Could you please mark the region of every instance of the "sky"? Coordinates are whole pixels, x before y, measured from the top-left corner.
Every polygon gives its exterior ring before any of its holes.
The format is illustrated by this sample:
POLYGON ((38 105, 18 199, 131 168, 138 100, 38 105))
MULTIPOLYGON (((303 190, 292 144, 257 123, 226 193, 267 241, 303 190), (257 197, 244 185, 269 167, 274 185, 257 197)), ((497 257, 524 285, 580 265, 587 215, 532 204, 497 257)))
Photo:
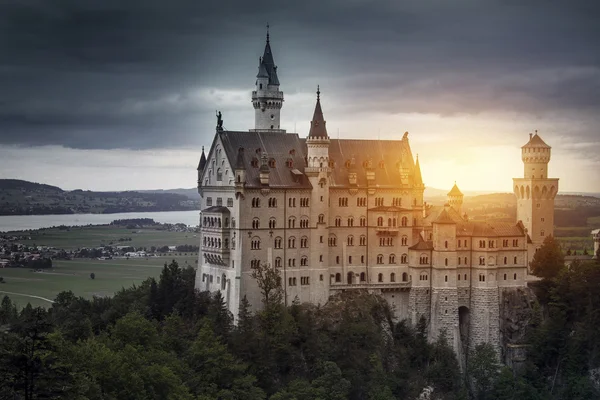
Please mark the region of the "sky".
POLYGON ((306 137, 314 108, 316 85, 320 85, 322 107, 331 137, 398 139, 408 130, 413 154, 418 154, 426 186, 449 189, 455 180, 464 191, 511 191, 512 178, 524 174, 519 150, 535 129, 553 149, 548 175, 559 178, 561 192, 600 192, 600 2, 593 0, 421 0, 416 2, 341 0, 267 1, 225 0, 214 2, 191 0, 3 0, 0 6, 0 176, 56 185, 65 189, 118 190, 194 187, 201 148, 211 146, 216 124, 215 110, 222 110, 225 130, 246 130, 254 127, 254 113, 250 99, 264 46, 267 22, 270 26, 271 44, 285 101, 281 112, 282 128, 306 137))

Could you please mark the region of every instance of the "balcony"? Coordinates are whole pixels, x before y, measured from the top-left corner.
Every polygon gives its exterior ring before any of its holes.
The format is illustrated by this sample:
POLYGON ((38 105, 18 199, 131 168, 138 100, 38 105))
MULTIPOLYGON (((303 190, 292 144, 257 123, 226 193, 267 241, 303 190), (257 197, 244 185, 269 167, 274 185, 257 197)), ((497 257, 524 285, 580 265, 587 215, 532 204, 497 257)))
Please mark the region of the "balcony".
POLYGON ((383 283, 373 282, 375 283, 360 282, 355 284, 339 283, 333 283, 329 286, 331 290, 355 290, 359 289, 368 290, 382 290, 391 291, 406 290, 410 289, 411 285, 410 280, 405 282, 393 282, 383 283))
POLYGON ((400 227, 396 226, 395 227, 391 226, 376 226, 375 229, 378 235, 387 236, 397 236, 399 231, 400 227))

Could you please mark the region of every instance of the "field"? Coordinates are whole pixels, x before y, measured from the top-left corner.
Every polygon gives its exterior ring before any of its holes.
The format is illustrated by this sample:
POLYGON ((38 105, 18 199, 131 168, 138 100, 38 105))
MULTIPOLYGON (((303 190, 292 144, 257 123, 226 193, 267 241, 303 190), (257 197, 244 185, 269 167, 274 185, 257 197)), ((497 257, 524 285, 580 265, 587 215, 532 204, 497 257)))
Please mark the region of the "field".
MULTIPOLYGON (((193 245, 199 245, 197 234, 190 232, 172 232, 148 228, 138 229, 127 229, 122 227, 97 225, 98 226, 73 227, 63 230, 57 228, 38 230, 26 235, 30 236, 32 240, 20 240, 19 242, 27 245, 50 246, 67 250, 72 250, 84 247, 97 247, 111 244, 116 246, 118 245, 140 247, 162 246, 193 245), (120 241, 118 240, 131 238, 131 241, 120 241)), ((11 233, 15 235, 24 233, 11 233)))
POLYGON ((77 259, 69 261, 57 260, 53 261, 54 267, 50 270, 42 272, 34 272, 27 268, 10 268, 0 269, 0 274, 6 282, 0 285, 0 297, 7 293, 21 308, 29 302, 34 306, 48 307, 52 304, 47 300, 53 300, 59 292, 67 290, 73 291, 75 295, 90 298, 94 296, 110 296, 123 287, 129 287, 134 284, 139 284, 149 277, 158 277, 165 262, 169 262, 174 259, 182 266, 191 266, 195 267, 197 259, 195 254, 190 253, 186 256, 160 257, 152 257, 140 259, 125 259, 99 260, 77 259), (95 273, 95 280, 90 278, 91 273, 95 273), (29 297, 38 296, 42 298, 29 297))
MULTIPOLYGON (((0 297, 10 292, 9 296, 22 307, 29 302, 35 306, 48 306, 60 291, 71 290, 77 295, 89 298, 96 296, 109 296, 124 287, 129 287, 134 284, 139 284, 149 277, 158 277, 165 262, 169 262, 174 259, 182 266, 196 266, 198 253, 178 252, 159 257, 102 260, 77 258, 72 260, 53 260, 53 269, 42 272, 34 272, 28 268, 8 268, 0 269, 0 274, 7 283, 0 284, 0 297), (89 277, 92 272, 96 275, 94 281, 89 277)), ((67 230, 55 228, 39 230, 24 234, 32 238, 17 241, 25 245, 49 246, 67 250, 73 250, 85 247, 89 248, 107 245, 118 245, 140 247, 190 245, 199 245, 197 234, 190 232, 173 232, 151 228, 129 229, 112 226, 99 226, 73 227, 67 230), (131 241, 118 241, 130 237, 131 241)), ((15 232, 16 236, 24 232, 15 232)))
POLYGON ((593 250, 593 241, 591 235, 592 230, 600 228, 600 216, 596 216, 587 218, 587 225, 579 227, 557 227, 555 230, 555 236, 560 243, 565 251, 569 249, 578 254, 582 253, 584 249, 591 253, 593 250))

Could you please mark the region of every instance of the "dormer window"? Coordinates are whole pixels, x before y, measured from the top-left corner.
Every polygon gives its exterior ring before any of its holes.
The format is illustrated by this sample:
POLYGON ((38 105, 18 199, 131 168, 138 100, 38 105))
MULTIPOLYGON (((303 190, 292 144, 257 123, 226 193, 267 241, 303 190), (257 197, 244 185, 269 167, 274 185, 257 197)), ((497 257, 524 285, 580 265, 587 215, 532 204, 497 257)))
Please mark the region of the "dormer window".
POLYGON ((251 166, 255 168, 258 168, 259 164, 258 160, 255 156, 251 161, 251 166))
POLYGON ((262 90, 263 89, 263 85, 261 82, 259 85, 259 90, 262 90))
POLYGON ((290 157, 286 162, 286 166, 289 168, 293 168, 293 161, 290 157))
POLYGON ((275 168, 276 164, 275 160, 276 159, 272 158, 270 159, 268 164, 270 168, 275 168))

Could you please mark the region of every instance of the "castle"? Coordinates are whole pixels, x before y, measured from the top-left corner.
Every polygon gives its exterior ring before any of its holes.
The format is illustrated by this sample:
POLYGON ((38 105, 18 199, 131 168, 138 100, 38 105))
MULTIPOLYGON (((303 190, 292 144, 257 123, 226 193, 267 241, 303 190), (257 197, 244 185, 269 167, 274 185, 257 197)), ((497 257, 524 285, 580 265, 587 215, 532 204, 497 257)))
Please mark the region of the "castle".
POLYGON ((547 178, 551 148, 535 133, 521 150, 525 176, 514 179, 513 187, 518 200, 517 221, 510 223, 470 221, 462 209, 463 195, 455 183, 444 206, 430 206, 423 202, 424 184, 418 158, 413 157, 407 132, 400 140, 376 140, 334 139, 329 136, 321 105, 319 89, 309 132, 306 137, 280 129, 280 112, 284 101, 268 34, 264 54, 260 60, 252 102, 255 112, 255 128, 248 131, 224 130, 220 113, 215 136, 208 154, 202 153, 198 169, 198 190, 201 196, 200 245, 196 284, 199 290, 221 291, 232 314, 237 315, 240 301, 245 295, 254 308, 261 305, 261 292, 251 275, 253 266, 266 262, 280 270, 286 305, 295 300, 324 305, 332 295, 343 291, 366 290, 381 295, 392 305, 398 318, 416 322, 424 315, 432 339, 444 329, 455 349, 459 352, 483 342, 498 344, 500 340, 499 314, 502 291, 527 286, 529 261, 545 237, 553 233, 554 198, 558 189, 558 179, 547 178))

